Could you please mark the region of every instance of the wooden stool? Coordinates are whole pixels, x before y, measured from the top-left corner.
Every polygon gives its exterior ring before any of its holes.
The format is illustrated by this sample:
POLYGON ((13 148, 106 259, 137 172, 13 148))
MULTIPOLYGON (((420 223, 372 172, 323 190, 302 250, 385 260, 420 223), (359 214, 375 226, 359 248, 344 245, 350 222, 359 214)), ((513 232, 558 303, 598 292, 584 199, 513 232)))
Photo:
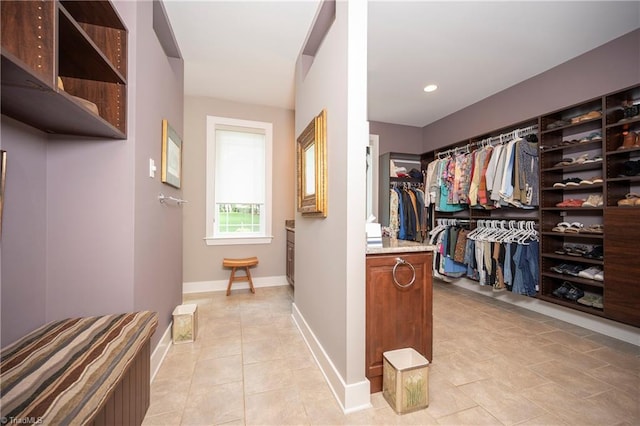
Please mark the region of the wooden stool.
POLYGON ((249 258, 236 259, 226 258, 223 259, 223 267, 227 267, 232 268, 231 274, 228 285, 226 295, 228 296, 230 295, 232 283, 235 281, 248 281, 252 293, 255 293, 255 291, 252 280, 249 267, 258 265, 258 257, 251 257, 249 258), (236 268, 244 268, 246 276, 242 276, 236 277, 236 268))

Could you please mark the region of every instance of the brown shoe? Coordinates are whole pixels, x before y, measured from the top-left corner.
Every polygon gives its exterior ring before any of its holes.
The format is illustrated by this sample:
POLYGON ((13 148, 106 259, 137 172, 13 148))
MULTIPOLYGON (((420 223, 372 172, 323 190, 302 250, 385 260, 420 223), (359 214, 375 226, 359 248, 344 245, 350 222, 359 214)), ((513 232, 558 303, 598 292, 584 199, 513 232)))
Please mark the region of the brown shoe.
POLYGON ((617 149, 620 150, 627 149, 639 146, 638 137, 637 133, 630 131, 625 132, 627 133, 623 133, 624 137, 623 140, 623 144, 617 149))

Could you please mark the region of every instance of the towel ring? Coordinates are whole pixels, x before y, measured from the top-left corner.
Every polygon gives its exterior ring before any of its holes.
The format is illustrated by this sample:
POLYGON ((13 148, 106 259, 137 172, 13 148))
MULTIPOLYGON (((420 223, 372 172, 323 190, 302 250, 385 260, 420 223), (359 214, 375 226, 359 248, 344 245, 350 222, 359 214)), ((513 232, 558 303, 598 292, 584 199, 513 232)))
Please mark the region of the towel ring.
POLYGON ((406 288, 410 286, 415 282, 416 276, 416 272, 414 266, 400 257, 396 257, 396 263, 393 268, 392 272, 393 278, 394 283, 400 288, 406 288), (406 284, 400 284, 397 279, 396 275, 396 271, 399 265, 406 265, 411 268, 413 274, 411 280, 406 284))

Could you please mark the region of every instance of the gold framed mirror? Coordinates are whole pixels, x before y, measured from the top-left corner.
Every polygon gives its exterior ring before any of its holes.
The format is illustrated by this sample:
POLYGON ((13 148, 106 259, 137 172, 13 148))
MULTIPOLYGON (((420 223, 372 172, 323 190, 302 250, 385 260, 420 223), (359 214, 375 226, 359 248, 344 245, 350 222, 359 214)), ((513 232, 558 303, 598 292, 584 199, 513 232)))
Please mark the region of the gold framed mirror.
POLYGON ((318 217, 327 217, 327 173, 326 150, 326 110, 323 111, 313 119, 297 139, 297 162, 298 210, 303 216, 318 217))

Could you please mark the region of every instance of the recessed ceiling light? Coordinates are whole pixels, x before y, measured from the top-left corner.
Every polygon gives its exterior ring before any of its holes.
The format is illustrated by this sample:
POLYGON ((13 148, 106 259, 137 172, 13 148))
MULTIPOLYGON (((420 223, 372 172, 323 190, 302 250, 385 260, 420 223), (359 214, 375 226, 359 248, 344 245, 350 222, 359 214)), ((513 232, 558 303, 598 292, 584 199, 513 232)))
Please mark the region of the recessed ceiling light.
POLYGON ((425 86, 423 90, 426 92, 431 92, 435 91, 438 87, 438 86, 434 84, 430 84, 426 86, 425 86))

